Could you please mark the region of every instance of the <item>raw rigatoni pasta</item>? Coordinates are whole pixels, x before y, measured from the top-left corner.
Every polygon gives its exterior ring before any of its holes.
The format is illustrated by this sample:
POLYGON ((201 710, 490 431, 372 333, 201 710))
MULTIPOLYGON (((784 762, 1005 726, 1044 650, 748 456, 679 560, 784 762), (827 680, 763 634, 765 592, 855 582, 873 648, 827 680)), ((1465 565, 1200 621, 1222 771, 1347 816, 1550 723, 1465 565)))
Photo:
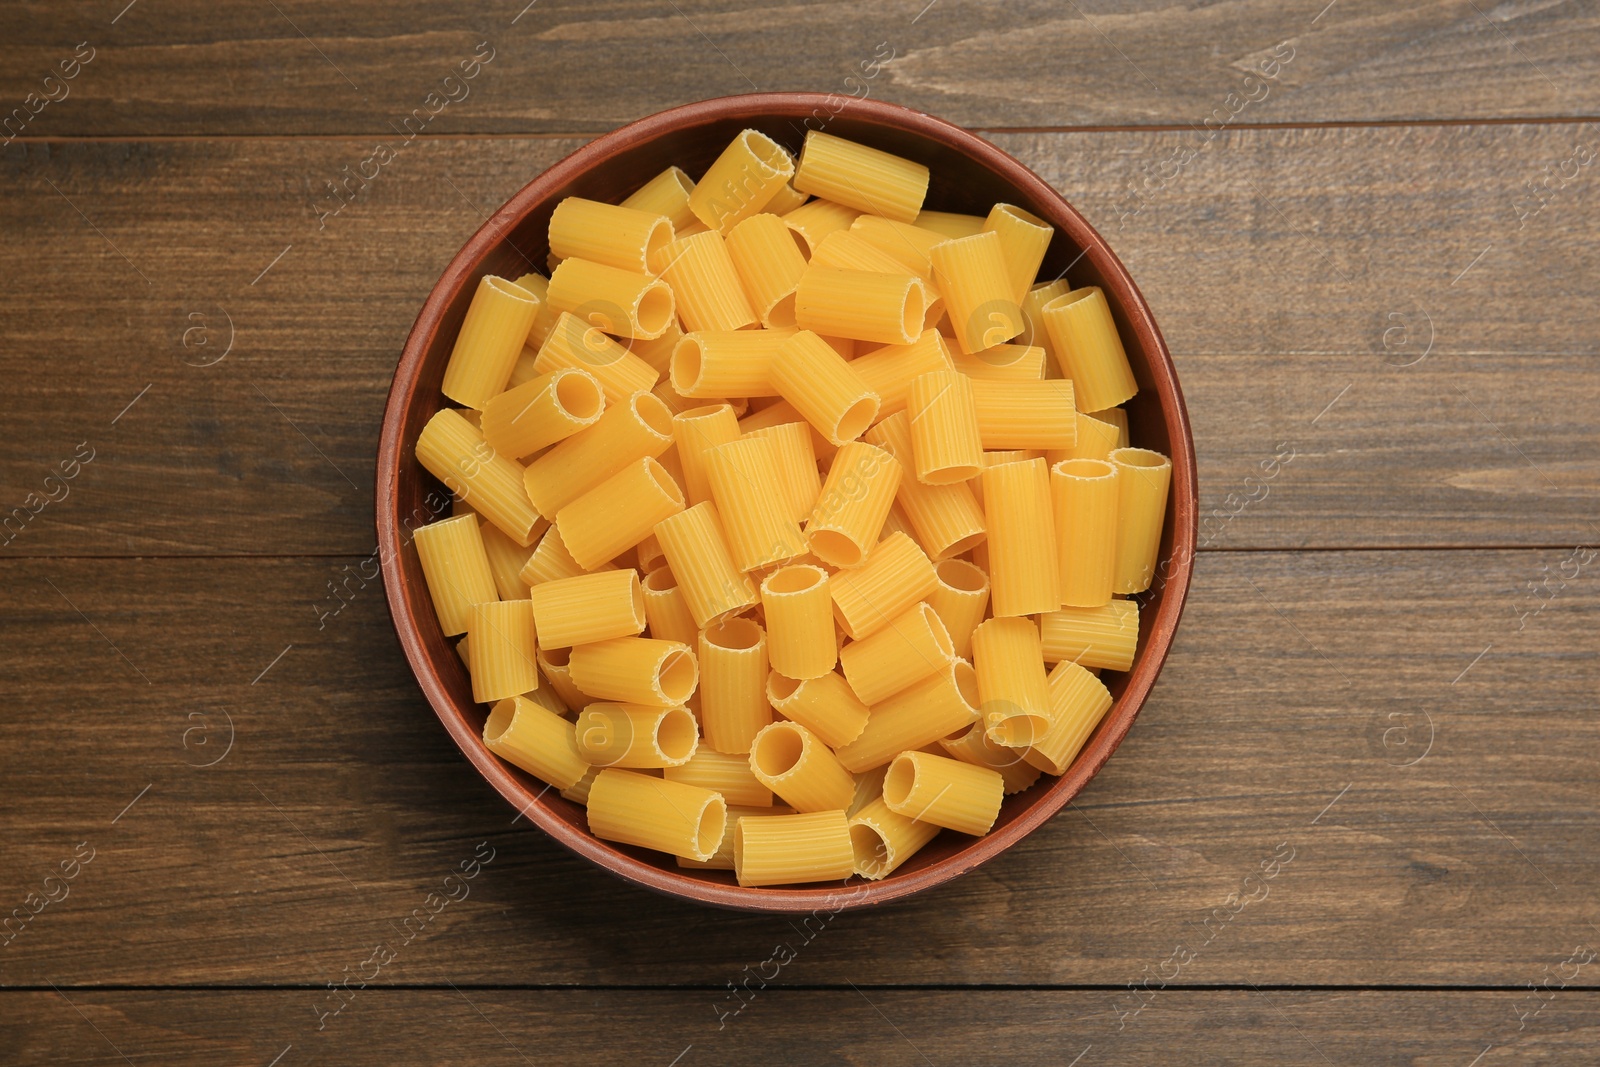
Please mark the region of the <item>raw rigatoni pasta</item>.
POLYGON ((557 317, 535 358, 534 369, 539 374, 549 374, 564 368, 582 370, 598 380, 608 404, 617 404, 636 391, 653 389, 660 376, 657 371, 605 333, 603 326, 591 324, 577 315, 563 310, 557 317))
POLYGON ((774 214, 763 212, 749 217, 732 228, 726 237, 726 247, 745 290, 761 323, 768 328, 795 326, 795 291, 807 264, 784 220, 774 214))
POLYGON ((817 505, 822 485, 813 438, 815 433, 806 422, 786 422, 777 425, 746 430, 747 435, 771 440, 776 450, 780 479, 778 487, 787 503, 789 516, 797 521, 808 519, 817 505))
POLYGON ((1033 284, 1054 232, 1052 227, 1027 211, 1010 204, 997 204, 991 209, 983 228, 998 234, 1001 240, 1002 254, 1015 297, 1020 305, 1033 284))
POLYGON ((641 339, 632 339, 627 347, 631 353, 650 367, 664 380, 669 379, 671 356, 677 344, 683 337, 683 331, 675 319, 659 337, 647 340, 641 339))
POLYGON ((798 328, 820 334, 888 344, 910 344, 922 333, 927 303, 925 289, 915 274, 858 270, 813 264, 809 265, 798 281, 795 300, 795 321, 798 328))
POLYGON ((1063 379, 1025 381, 974 379, 972 385, 979 431, 985 450, 1024 449, 1044 450, 1070 448, 1075 443, 1077 425, 1073 382, 1063 379))
POLYGON ((549 517, 596 485, 640 459, 658 457, 673 444, 673 416, 666 406, 652 393, 638 392, 607 408, 598 421, 551 448, 529 464, 523 477, 525 495, 541 513, 549 517))
POLYGON ((694 653, 683 644, 651 638, 625 637, 573 647, 568 663, 574 685, 594 699, 661 707, 682 706, 695 691, 698 681, 698 670, 694 653))
POLYGON ((956 655, 963 658, 970 658, 973 632, 985 616, 990 596, 989 577, 983 570, 967 560, 951 558, 939 561, 935 567, 937 584, 925 601, 939 616, 945 627, 956 655))
MULTIPOLYGON (((897 494, 897 503, 904 512, 917 542, 931 559, 940 560, 966 552, 982 542, 986 536, 985 518, 969 484, 959 482, 941 485, 927 485, 912 474, 901 478, 897 494)), ((915 471, 915 452, 909 418, 904 411, 879 421, 862 438, 887 450, 910 472, 915 471)))
POLYGON ((570 648, 541 648, 537 652, 537 663, 540 674, 564 705, 573 709, 580 709, 591 702, 591 698, 580 690, 572 681, 570 670, 570 648))
POLYGON ((1043 316, 1043 310, 1049 303, 1071 291, 1071 284, 1064 276, 1051 281, 1032 285, 1022 300, 1022 307, 1027 327, 1020 339, 1030 345, 1040 346, 1045 350, 1047 358, 1046 377, 1056 378, 1065 376, 1062 371, 1059 357, 1055 354, 1043 316))
POLYGON ((926 485, 943 485, 970 480, 981 472, 983 446, 974 395, 974 384, 969 377, 955 370, 929 372, 913 380, 909 391, 907 408, 917 480, 926 485))
POLYGON ((855 782, 825 743, 805 727, 794 722, 773 722, 761 730, 750 747, 749 765, 756 778, 787 804, 800 813, 847 809, 854 796, 855 782))
POLYGON ((535 690, 539 683, 536 661, 535 626, 531 603, 526 600, 501 601, 493 600, 472 605, 469 615, 469 665, 474 701, 493 702, 535 690))
POLYGON ((675 310, 673 289, 644 270, 627 270, 581 258, 567 258, 551 274, 547 298, 554 310, 570 313, 587 325, 619 336, 649 339, 660 336, 671 324, 675 310))
POLYGON ((541 516, 522 489, 524 471, 519 463, 498 453, 484 440, 480 431, 457 410, 446 408, 437 412, 423 428, 415 446, 416 459, 450 490, 519 545, 530 545, 541 516))
POLYGON ((890 874, 935 837, 941 828, 935 824, 914 819, 890 809, 880 795, 862 807, 849 818, 849 826, 854 854, 854 873, 870 880, 880 880, 890 874))
POLYGON ((1103 683, 1081 665, 1062 660, 1049 675, 1050 727, 1046 734, 1023 751, 1024 759, 1050 774, 1064 774, 1089 736, 1114 703, 1103 683))
POLYGON ((986 220, 983 216, 939 211, 924 210, 919 213, 913 223, 918 227, 941 234, 947 238, 959 238, 973 235, 982 231, 986 220))
POLYGON ((998 744, 990 738, 984 725, 980 722, 960 733, 940 740, 939 746, 951 757, 973 765, 991 769, 1001 774, 1006 795, 1027 789, 1039 778, 1041 771, 1025 760, 1022 751, 998 744))
POLYGON ((747 329, 731 331, 698 331, 684 334, 672 356, 671 379, 674 389, 684 396, 706 398, 763 396, 778 395, 769 378, 769 366, 780 345, 794 335, 794 330, 747 329))
POLYGON ((1114 591, 1115 564, 1118 544, 1119 472, 1111 463, 1089 459, 1064 460, 1052 466, 1050 476, 1063 606, 1093 607, 1108 603, 1114 591))
POLYGON ((948 235, 877 215, 863 214, 852 222, 850 232, 888 255, 907 269, 928 281, 932 282, 933 270, 929 253, 934 245, 948 239, 948 235))
POLYGON ((809 131, 795 170, 793 183, 795 190, 909 224, 915 221, 927 192, 930 176, 929 168, 919 163, 820 131, 809 131))
POLYGON ((585 260, 636 273, 648 273, 655 253, 675 238, 673 222, 663 214, 576 197, 567 197, 559 201, 550 219, 548 237, 551 252, 568 261, 585 260))
POLYGON ((595 775, 586 798, 589 831, 601 839, 636 845, 700 861, 710 860, 722 840, 726 817, 726 801, 716 791, 618 768, 605 768, 595 775))
POLYGON ((725 233, 736 224, 762 210, 794 175, 794 162, 784 148, 759 131, 747 129, 741 132, 717 158, 695 186, 689 197, 689 206, 699 220, 710 229, 725 233))
POLYGON ((769 364, 770 379, 777 392, 827 440, 836 446, 858 438, 877 417, 879 398, 837 353, 815 332, 802 330, 783 342, 769 364))
POLYGON ((557 713, 521 695, 497 702, 484 724, 483 737, 486 747, 497 756, 530 773, 559 790, 573 787, 590 769, 590 765, 578 748, 574 724, 557 713))
POLYGON ((1042 314, 1053 350, 1064 374, 1075 383, 1080 409, 1091 412, 1118 406, 1133 396, 1138 388, 1105 296, 1099 287, 1091 286, 1069 292, 1045 305, 1042 314))
POLYGON ((741 754, 724 754, 702 746, 687 762, 665 768, 663 775, 665 779, 716 790, 721 793, 729 804, 762 809, 761 814, 772 814, 773 792, 757 778, 751 769, 749 757, 741 754))
POLYGON ((521 580, 520 574, 530 558, 534 549, 528 546, 519 546, 492 524, 482 521, 480 528, 484 551, 500 599, 508 600, 526 597, 530 587, 521 580))
POLYGON ((728 754, 747 754, 756 735, 772 721, 771 708, 764 693, 769 670, 766 636, 760 625, 747 618, 733 618, 714 623, 704 629, 699 636, 700 696, 700 716, 707 744, 716 751, 728 754))
POLYGON ((832 671, 837 658, 829 574, 823 567, 805 564, 782 567, 765 578, 759 590, 767 628, 769 653, 772 669, 787 678, 799 680, 817 678, 832 671))
POLYGON ((925 329, 913 343, 902 345, 887 345, 852 361, 851 368, 871 390, 880 396, 879 420, 905 410, 912 381, 923 374, 954 369, 951 355, 941 333, 934 329, 925 329))
POLYGON ((843 677, 831 671, 814 678, 799 680, 788 678, 774 671, 769 677, 767 687, 768 698, 773 707, 786 718, 805 727, 835 749, 855 740, 866 726, 869 716, 869 707, 858 698, 843 677))
POLYGON ((756 316, 721 235, 713 230, 678 238, 659 253, 656 269, 673 293, 678 314, 685 330, 738 330, 755 324, 756 316))
POLYGON ((987 543, 993 610, 996 616, 1026 615, 1057 610, 1060 604, 1057 554, 1047 467, 1043 458, 990 466, 982 472, 984 506, 989 526, 987 543))
MULTIPOLYGON (((931 675, 943 671, 955 657, 949 637, 938 615, 925 603, 920 603, 868 637, 845 644, 840 651, 840 666, 853 692, 866 704, 875 705, 931 675)), ((1039 666, 1043 678, 1042 660, 1039 666)))
POLYGON ((1138 602, 1130 599, 1113 599, 1106 604, 1095 608, 1064 608, 1041 615, 1041 636, 1045 662, 1072 661, 1088 668, 1127 671, 1131 669, 1140 631, 1138 602))
POLYGON ((1049 723, 1046 675, 1038 627, 1027 617, 996 617, 977 626, 972 636, 972 651, 980 698, 980 710, 988 737, 998 744, 1025 747, 1044 735, 1049 723))
MULTIPOLYGON (((518 576, 523 583, 531 587, 544 582, 553 581, 586 573, 586 569, 580 565, 572 557, 561 538, 559 529, 552 525, 543 535, 529 557, 518 576)), ((597 570, 616 569, 614 565, 609 562, 592 569, 597 570)))
POLYGON ((558 511, 556 515, 556 526, 574 559, 586 569, 591 570, 637 544, 655 528, 656 524, 683 509, 685 504, 682 491, 656 460, 647 457, 633 462, 558 511))
POLYGON ((532 588, 530 593, 540 642, 547 647, 573 646, 620 637, 640 635, 646 626, 645 603, 637 571, 630 569, 616 569, 542 583, 532 588))
POLYGON ((748 571, 795 559, 807 550, 798 525, 788 514, 783 502, 771 492, 780 477, 775 444, 766 438, 747 437, 713 448, 708 454, 708 474, 717 511, 724 522, 728 545, 739 570, 748 571))
POLYGON ((829 583, 837 618, 846 634, 854 639, 870 636, 931 593, 937 582, 932 562, 912 539, 902 534, 890 534, 871 550, 862 566, 836 573, 829 583))
POLYGON ((652 215, 667 216, 676 231, 698 221, 688 203, 695 184, 681 168, 672 165, 649 181, 621 202, 621 206, 652 215))
POLYGON ((698 728, 693 714, 685 707, 660 707, 603 702, 588 704, 578 716, 575 725, 576 743, 583 758, 593 766, 650 769, 677 766, 688 762, 695 753, 699 743, 698 728))
POLYGON ((738 420, 728 404, 720 403, 695 407, 676 413, 673 417, 676 451, 684 476, 683 488, 688 503, 693 505, 712 500, 708 469, 708 454, 712 448, 738 440, 740 436, 738 420))
POLYGON ((1118 497, 1114 587, 1118 594, 1138 593, 1148 589, 1152 581, 1164 524, 1171 473, 1171 462, 1167 457, 1151 450, 1135 448, 1119 448, 1111 453, 1110 462, 1117 471, 1118 497))
POLYGON ((1076 418, 1076 439, 1074 445, 1066 449, 1048 450, 1046 456, 1053 464, 1068 459, 1109 460, 1111 452, 1121 446, 1121 430, 1116 424, 1079 412, 1076 418))
POLYGON ((883 801, 891 810, 911 818, 979 837, 988 832, 998 814, 1003 798, 1004 783, 1000 774, 990 768, 974 766, 948 757, 913 751, 901 753, 891 763, 884 782, 883 801))
POLYGON ((804 532, 811 552, 825 563, 835 567, 848 568, 860 565, 879 540, 881 531, 902 477, 901 465, 888 451, 858 441, 850 441, 840 447, 830 468, 804 532))
POLYGON ((944 299, 957 344, 963 352, 974 353, 1006 342, 1023 332, 1025 325, 1017 293, 1012 291, 1000 236, 991 230, 965 237, 953 239, 933 246, 930 252, 937 284, 944 299))
POLYGON ((479 280, 446 368, 441 389, 445 396, 468 408, 480 410, 489 399, 503 389, 526 340, 541 303, 539 297, 506 279, 488 275, 479 280))
POLYGON ((499 599, 493 575, 487 558, 477 516, 469 514, 450 518, 418 528, 413 537, 432 601, 443 633, 448 636, 466 633, 469 627, 471 609, 475 604, 499 599))
POLYGON ((649 572, 641 583, 648 628, 652 637, 693 645, 698 641, 698 626, 685 598, 669 565, 662 564, 649 572))
POLYGON ((748 887, 847 879, 853 871, 853 853, 845 811, 837 810, 782 816, 745 816, 739 819, 735 832, 735 874, 739 885, 748 887))
POLYGON ((831 232, 814 248, 809 262, 815 266, 893 274, 919 273, 906 264, 860 236, 853 229, 831 232))
POLYGON ((1037 381, 1045 378, 1045 349, 1036 345, 1006 343, 975 353, 955 353, 952 357, 955 368, 971 378, 1006 381, 1037 381))
POLYGON ((741 818, 748 816, 767 817, 777 815, 794 814, 793 810, 781 805, 773 805, 764 807, 728 804, 723 838, 712 858, 703 862, 680 856, 675 859, 680 868, 733 871, 735 867, 734 858, 734 841, 738 823, 741 818))
POLYGON ((953 661, 944 669, 872 707, 866 726, 855 740, 836 749, 836 756, 847 770, 858 773, 885 765, 901 752, 921 748, 968 727, 979 719, 976 677, 970 664, 960 659, 953 661))
POLYGON ((708 501, 693 506, 657 524, 655 533, 675 577, 685 603, 697 627, 706 627, 723 616, 739 612, 757 603, 756 586, 736 563, 715 506, 708 501))
POLYGON ((603 414, 605 400, 600 383, 588 372, 572 368, 561 368, 513 387, 489 400, 484 406, 481 427, 485 440, 497 453, 519 460, 594 424, 603 414))
MULTIPOLYGON (((535 297, 540 305, 526 336, 525 345, 535 351, 541 346, 556 317, 556 313, 549 306, 547 301, 548 279, 542 275, 535 273, 528 273, 517 278, 513 283, 535 297)), ((519 357, 519 363, 526 355, 526 351, 519 357)))
POLYGON ((826 199, 814 199, 782 215, 782 220, 791 233, 800 252, 809 259, 814 250, 828 234, 841 229, 847 229, 862 212, 858 209, 826 199))

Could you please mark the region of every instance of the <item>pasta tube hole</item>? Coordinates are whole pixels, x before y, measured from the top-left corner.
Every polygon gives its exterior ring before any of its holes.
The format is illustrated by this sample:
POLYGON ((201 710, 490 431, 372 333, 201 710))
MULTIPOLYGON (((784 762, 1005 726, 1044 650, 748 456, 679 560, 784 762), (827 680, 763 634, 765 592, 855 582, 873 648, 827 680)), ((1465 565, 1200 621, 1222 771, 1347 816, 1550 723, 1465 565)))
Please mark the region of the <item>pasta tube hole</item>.
POLYGON ((574 370, 557 371, 555 386, 555 394, 557 402, 563 411, 574 419, 590 420, 598 417, 603 408, 603 394, 597 381, 589 374, 574 370))
POLYGON ((739 140, 748 151, 753 159, 767 170, 761 177, 770 179, 777 176, 792 173, 793 162, 783 148, 770 138, 755 130, 745 130, 739 136, 739 140))
MULTIPOLYGON (((1080 479, 1091 480, 1114 477, 1115 469, 1109 462, 1086 458, 1061 460, 1052 469, 1061 475, 1080 479)), ((1142 467, 1148 464, 1134 464, 1142 467)))
POLYGON ((866 877, 875 879, 883 876, 890 859, 889 844, 875 828, 864 823, 855 823, 850 826, 850 836, 856 869, 866 877))
POLYGON ((701 810, 697 831, 697 846, 702 857, 709 858, 719 847, 723 838, 726 825, 727 813, 725 800, 719 793, 709 799, 701 810))
POLYGON ((668 566, 662 565, 649 572, 642 582, 642 587, 644 591, 664 593, 678 588, 678 582, 668 566))
POLYGON ((916 781, 916 763, 903 755, 897 757, 891 762, 883 784, 883 800, 891 809, 897 809, 907 803, 915 787, 916 781))
POLYGON ((693 754, 698 744, 698 728, 692 713, 683 707, 668 709, 658 721, 655 736, 655 742, 662 755, 675 762, 687 761, 693 754))
POLYGON ((902 332, 905 338, 915 339, 923 332, 925 317, 928 305, 926 292, 921 284, 917 282, 909 286, 902 307, 902 332))
POLYGON ((743 618, 734 618, 712 625, 705 630, 705 637, 709 643, 723 649, 734 650, 746 650, 754 648, 759 644, 763 635, 760 627, 750 620, 743 618))
MULTIPOLYGON (((670 362, 670 376, 673 389, 681 395, 689 396, 695 388, 703 371, 702 351, 699 341, 691 335, 686 335, 681 339, 673 350, 670 362)), ((705 414, 714 409, 710 406, 693 409, 693 414, 705 414)))
MULTIPOLYGON (((782 296, 768 309, 765 324, 770 328, 787 328, 791 329, 797 327, 796 312, 796 295, 793 291, 782 296)), ((795 237, 798 244, 801 240, 796 231, 790 231, 795 237)))
POLYGON ((946 559, 936 565, 936 576, 941 583, 954 591, 966 593, 980 593, 986 588, 987 578, 982 570, 970 562, 958 559, 946 559))
POLYGON ((953 665, 952 672, 954 681, 958 694, 975 716, 978 712, 979 696, 976 671, 967 660, 958 660, 953 665))
POLYGON ((660 398, 649 392, 637 392, 630 399, 630 406, 635 416, 645 425, 665 438, 672 438, 674 427, 671 411, 660 398))
POLYGON ((846 568, 857 566, 865 556, 865 550, 846 534, 830 530, 815 530, 809 533, 810 543, 813 553, 819 558, 835 566, 846 568))
POLYGON ((656 262, 659 254, 675 239, 675 232, 672 223, 663 216, 651 229, 646 239, 645 250, 645 264, 651 264, 656 262))
POLYGON ((782 568, 769 577, 765 584, 765 590, 772 594, 794 594, 804 592, 815 587, 827 576, 821 568, 807 565, 800 565, 782 568))
POLYGON ((663 657, 656 674, 656 685, 663 698, 673 704, 683 704, 692 695, 698 680, 698 670, 694 657, 685 650, 673 650, 663 657))
POLYGON ((681 507, 685 502, 682 490, 673 479, 668 471, 655 458, 646 458, 646 468, 654 483, 662 493, 681 507))
POLYGON ((792 724, 778 723, 763 730, 758 738, 752 754, 752 762, 756 771, 767 778, 776 779, 788 774, 800 761, 805 751, 805 740, 801 733, 792 724))
POLYGON ((672 292, 666 284, 658 282, 644 289, 635 308, 635 318, 642 333, 653 337, 658 336, 666 330, 669 325, 675 310, 672 292))
POLYGON ((491 747, 499 741, 510 728, 515 718, 515 698, 508 698, 497 703, 494 707, 485 723, 483 737, 485 743, 491 747))
POLYGON ((1114 450, 1110 457, 1113 463, 1128 467, 1150 469, 1159 469, 1168 465, 1170 461, 1166 456, 1156 452, 1139 448, 1125 447, 1114 450))
POLYGON ((778 705, 790 699, 798 690, 803 683, 802 680, 791 679, 774 671, 769 674, 767 685, 767 695, 770 704, 778 705))
POLYGON ((833 436, 834 440, 845 441, 855 440, 867 429, 878 412, 879 402, 876 396, 869 396, 858 401, 847 409, 837 422, 833 436))
POLYGON ((924 602, 919 605, 919 611, 933 638, 940 654, 946 660, 955 660, 955 654, 953 644, 943 620, 931 606, 924 602))
POLYGON ((562 647, 552 648, 541 645, 538 649, 538 656, 547 665, 558 668, 569 666, 571 647, 562 647))

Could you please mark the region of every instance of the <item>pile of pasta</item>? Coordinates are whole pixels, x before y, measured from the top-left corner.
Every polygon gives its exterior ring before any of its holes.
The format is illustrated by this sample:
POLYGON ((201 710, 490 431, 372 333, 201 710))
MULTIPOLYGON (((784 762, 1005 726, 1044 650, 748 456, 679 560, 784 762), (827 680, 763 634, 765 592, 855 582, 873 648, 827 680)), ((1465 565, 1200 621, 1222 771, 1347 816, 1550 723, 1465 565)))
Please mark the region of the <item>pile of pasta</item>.
POLYGON ((1171 465, 1162 454, 1128 446, 1124 404, 1138 389, 1102 291, 1035 279, 1054 231, 1027 211, 1002 203, 983 216, 924 210, 928 167, 836 136, 811 131, 797 160, 762 132, 744 130, 696 183, 674 166, 616 205, 568 197, 549 219, 550 275, 480 279, 442 380, 447 399, 416 440, 416 458, 456 495, 453 516, 416 530, 415 544, 444 635, 457 635, 475 700, 492 705, 482 736, 488 750, 583 805, 595 837, 672 854, 682 867, 732 869, 743 887, 887 876, 943 830, 981 836, 993 827, 1005 796, 1066 771, 1113 701, 1098 672, 1130 670, 1140 635, 1136 595, 1150 586, 1166 509, 1171 465))

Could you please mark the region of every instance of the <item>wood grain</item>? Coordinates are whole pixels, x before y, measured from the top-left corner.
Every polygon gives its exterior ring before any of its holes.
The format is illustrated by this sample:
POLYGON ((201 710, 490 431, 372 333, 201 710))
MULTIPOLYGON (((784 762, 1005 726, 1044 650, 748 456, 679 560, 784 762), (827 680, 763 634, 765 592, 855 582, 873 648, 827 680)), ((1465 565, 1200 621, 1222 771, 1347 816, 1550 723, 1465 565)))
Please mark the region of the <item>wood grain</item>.
POLYGON ((740 0, 658 5, 627 0, 438 5, 412 0, 383 5, 258 4, 229 0, 193 10, 147 1, 122 14, 82 1, 10 5, 0 21, 7 54, 0 94, 8 109, 50 88, 41 81, 82 40, 97 50, 63 99, 46 107, 26 128, 26 136, 388 134, 483 41, 495 54, 461 99, 430 124, 429 133, 599 132, 671 105, 756 90, 802 90, 872 95, 980 127, 1169 125, 1185 128, 1228 111, 1228 94, 1253 97, 1231 120, 1246 124, 1590 116, 1596 114, 1600 18, 1583 4, 1494 5, 1441 0, 1400 10, 1383 0, 1242 1, 1217 5, 1117 2, 1065 6, 1046 2, 820 2, 776 7, 740 0), (1293 57, 1267 81, 1244 81, 1273 53, 1293 57))
MULTIPOLYGON (((1599 560, 1592 561, 1540 611, 1523 619, 1525 582, 1559 570, 1563 553, 1528 551, 1203 553, 1173 656, 1127 741, 1074 805, 995 863, 899 907, 840 915, 784 978, 798 984, 1122 985, 1156 971, 1179 944, 1195 955, 1182 984, 1525 984, 1595 934, 1591 896, 1600 823, 1587 781, 1600 747, 1591 726, 1599 560)), ((29 712, 0 720, 9 799, 0 812, 0 865, 13 908, 84 841, 96 852, 62 902, 46 906, 0 957, 4 985, 289 983, 321 988, 384 942, 406 947, 382 983, 723 984, 794 929, 780 917, 725 914, 648 896, 590 868, 521 823, 471 770, 422 701, 398 653, 377 587, 362 589, 318 631, 316 609, 337 560, 48 560, 0 564, 8 640, 0 687, 29 712), (479 848, 493 855, 460 901, 442 905, 419 934, 404 924, 479 848)))
MULTIPOLYGON (((1061 188, 1112 241, 1148 297, 1177 357, 1196 432, 1203 511, 1211 515, 1213 548, 1574 545, 1592 540, 1600 441, 1588 412, 1599 399, 1596 305, 1580 296, 1600 269, 1600 249, 1556 237, 1600 224, 1600 205, 1586 176, 1518 227, 1521 180, 1571 152, 1573 130, 1547 126, 1466 127, 1227 131, 1161 188, 1129 200, 1125 185, 1184 145, 1180 133, 1006 134, 996 140, 1061 188), (1266 490, 1247 482, 1283 444, 1296 456, 1266 490), (1459 194, 1432 195, 1424 184, 1443 173, 1459 194)), ((372 550, 371 483, 379 415, 396 356, 421 300, 453 250, 518 186, 579 143, 568 140, 429 141, 409 148, 349 206, 318 224, 316 188, 372 150, 367 140, 15 145, 0 158, 0 218, 9 239, 0 250, 0 369, 10 382, 16 447, 0 457, 1 514, 49 491, 43 480, 85 441, 96 458, 0 551, 13 555, 364 554, 372 550)))

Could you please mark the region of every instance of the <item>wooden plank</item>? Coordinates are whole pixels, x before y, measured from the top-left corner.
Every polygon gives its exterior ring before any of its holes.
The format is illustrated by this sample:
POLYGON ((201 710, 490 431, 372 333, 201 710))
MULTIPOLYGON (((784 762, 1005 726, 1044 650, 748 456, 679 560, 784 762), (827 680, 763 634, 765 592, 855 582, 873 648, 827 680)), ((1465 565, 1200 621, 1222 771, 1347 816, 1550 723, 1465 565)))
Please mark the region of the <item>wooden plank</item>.
POLYGON ((843 1064, 1101 1065, 1170 1062, 1307 1067, 1357 1063, 1377 1067, 1453 1067, 1585 1062, 1600 1036, 1600 995, 1591 990, 1563 990, 1519 1032, 1519 1014, 1530 1003, 1528 991, 1389 991, 1165 990, 1122 1031, 1105 991, 758 990, 718 1029, 717 991, 481 990, 460 986, 436 990, 356 990, 341 1013, 316 1030, 316 991, 16 992, 0 995, 17 1067, 118 1061, 205 1065, 329 1062, 356 1065, 408 1062, 418 1048, 491 1067, 624 1061, 688 1067, 710 1063, 843 1064))
POLYGON ((1540 4, 1495 8, 1453 0, 1402 10, 1382 0, 1247 1, 1221 5, 1140 4, 1122 0, 1075 9, 1045 2, 962 4, 828 2, 773 7, 744 0, 702 0, 672 8, 640 2, 436 5, 415 1, 328 6, 291 1, 268 7, 226 0, 193 13, 149 3, 119 14, 85 3, 14 5, 0 22, 8 48, 0 100, 21 107, 28 93, 58 96, 26 125, 26 136, 304 134, 387 135, 434 91, 459 98, 428 124, 428 133, 599 132, 678 103, 757 90, 807 90, 886 99, 981 127, 1164 124, 1187 128, 1210 117, 1239 124, 1548 117, 1595 114, 1600 17, 1582 5, 1540 4), (42 82, 81 42, 92 59, 66 86, 42 82), (475 53, 494 57, 463 87, 442 81, 475 53))
MULTIPOLYGON (((1600 751, 1592 725, 1600 596, 1596 559, 1534 601, 1523 584, 1562 572, 1563 552, 1481 551, 1205 553, 1167 670, 1124 746, 1073 806, 1002 858, 932 894, 874 914, 843 913, 784 976, 795 984, 1096 984, 1119 988, 1164 968, 1176 945, 1195 955, 1182 980, 1201 984, 1523 984, 1595 934, 1590 887, 1600 873, 1590 771, 1600 751)), ((0 719, 0 750, 9 754, 0 843, 6 909, 19 906, 83 843, 95 853, 59 903, 46 904, 0 958, 3 985, 294 983, 321 989, 381 943, 406 946, 383 983, 698 984, 719 988, 795 929, 783 918, 720 913, 646 895, 589 867, 522 823, 475 775, 422 702, 397 649, 378 589, 363 589, 319 632, 316 611, 339 560, 35 560, 0 564, 8 644, 0 685, 21 712, 0 719), (490 859, 458 902, 428 902, 475 854, 490 859)))
MULTIPOLYGON (((1570 151, 1570 131, 1544 126, 1231 131, 1141 207, 1121 191, 1142 163, 1164 159, 1180 135, 1156 132, 1002 136, 1000 142, 1064 190, 1113 241, 1147 295, 1177 355, 1196 430, 1202 491, 1214 544, 1226 547, 1574 544, 1594 537, 1588 522, 1600 477, 1600 427, 1584 416, 1600 399, 1596 354, 1600 307, 1577 296, 1600 271, 1600 248, 1552 238, 1600 226, 1600 206, 1589 183, 1571 186, 1519 230, 1513 208, 1523 176, 1570 151), (1269 487, 1246 482, 1283 444, 1296 456, 1269 487), (1423 190, 1446 167, 1465 196, 1443 198, 1423 190)), ((15 447, 0 457, 0 515, 58 489, 43 480, 83 444, 96 458, 4 548, 24 555, 358 553, 371 551, 371 470, 384 394, 406 331, 438 271, 490 211, 577 140, 420 143, 401 156, 353 203, 318 227, 315 186, 371 150, 361 141, 92 144, 7 149, 0 167, 1 274, 10 298, 0 304, 0 369, 10 384, 15 447)))

